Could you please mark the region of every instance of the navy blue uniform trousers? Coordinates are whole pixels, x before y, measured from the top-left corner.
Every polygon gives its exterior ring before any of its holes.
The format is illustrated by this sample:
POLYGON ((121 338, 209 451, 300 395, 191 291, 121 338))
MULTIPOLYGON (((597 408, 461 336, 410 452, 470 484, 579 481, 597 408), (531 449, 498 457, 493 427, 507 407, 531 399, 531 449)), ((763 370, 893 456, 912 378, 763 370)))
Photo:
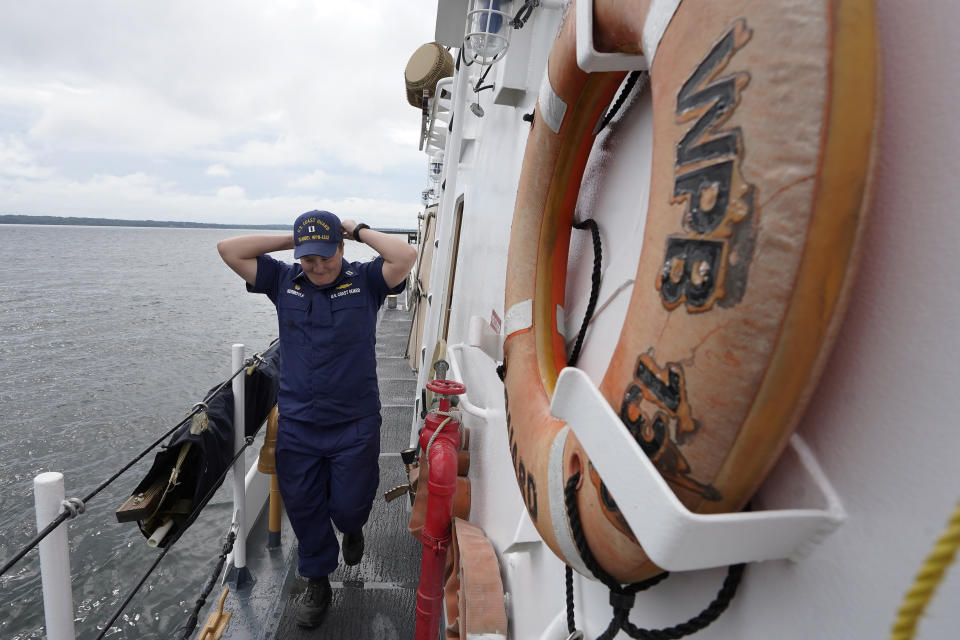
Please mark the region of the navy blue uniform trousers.
POLYGON ((298 567, 300 575, 306 578, 318 578, 329 575, 338 565, 339 545, 333 527, 344 533, 359 531, 367 521, 378 486, 381 418, 379 412, 353 421, 330 425, 319 425, 280 417, 276 449, 276 465, 280 491, 288 517, 298 539, 298 567))

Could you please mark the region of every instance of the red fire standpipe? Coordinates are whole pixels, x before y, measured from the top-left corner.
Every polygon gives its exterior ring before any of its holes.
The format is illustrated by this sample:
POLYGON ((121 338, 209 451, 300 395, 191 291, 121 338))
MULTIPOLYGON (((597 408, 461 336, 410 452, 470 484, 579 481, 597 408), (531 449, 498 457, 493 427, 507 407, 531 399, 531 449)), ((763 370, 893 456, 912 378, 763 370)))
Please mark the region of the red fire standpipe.
POLYGON ((443 414, 449 411, 451 396, 465 393, 465 385, 447 380, 434 380, 427 383, 427 388, 440 396, 438 411, 426 415, 425 424, 420 436, 420 447, 426 453, 429 466, 427 511, 421 537, 423 548, 419 585, 417 595, 415 640, 437 640, 443 616, 443 598, 444 578, 447 550, 451 540, 451 523, 457 472, 457 452, 461 443, 459 425, 453 418, 443 414))

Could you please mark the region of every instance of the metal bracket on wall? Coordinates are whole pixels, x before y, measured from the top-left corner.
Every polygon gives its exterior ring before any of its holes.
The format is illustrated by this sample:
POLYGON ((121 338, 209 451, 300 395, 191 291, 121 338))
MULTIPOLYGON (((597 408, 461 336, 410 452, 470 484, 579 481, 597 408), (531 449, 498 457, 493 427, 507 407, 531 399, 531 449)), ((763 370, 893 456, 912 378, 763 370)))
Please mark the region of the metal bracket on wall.
POLYGON ((774 559, 800 560, 844 521, 846 514, 836 493, 807 445, 796 433, 779 464, 791 464, 790 485, 802 484, 808 495, 814 495, 821 508, 787 508, 723 514, 698 514, 689 511, 680 501, 586 373, 568 366, 559 375, 551 404, 551 414, 567 422, 590 458, 644 550, 657 565, 669 571, 692 570, 774 559))

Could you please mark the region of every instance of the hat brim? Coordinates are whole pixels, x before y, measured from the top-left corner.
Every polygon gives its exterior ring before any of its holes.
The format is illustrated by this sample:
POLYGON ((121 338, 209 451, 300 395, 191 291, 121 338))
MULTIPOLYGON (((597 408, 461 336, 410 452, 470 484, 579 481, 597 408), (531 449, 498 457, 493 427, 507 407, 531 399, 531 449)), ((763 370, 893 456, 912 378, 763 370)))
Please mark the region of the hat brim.
POLYGON ((321 242, 305 242, 295 247, 294 254, 294 258, 300 258, 309 255, 317 255, 326 258, 333 256, 336 252, 340 245, 339 241, 335 243, 321 242))

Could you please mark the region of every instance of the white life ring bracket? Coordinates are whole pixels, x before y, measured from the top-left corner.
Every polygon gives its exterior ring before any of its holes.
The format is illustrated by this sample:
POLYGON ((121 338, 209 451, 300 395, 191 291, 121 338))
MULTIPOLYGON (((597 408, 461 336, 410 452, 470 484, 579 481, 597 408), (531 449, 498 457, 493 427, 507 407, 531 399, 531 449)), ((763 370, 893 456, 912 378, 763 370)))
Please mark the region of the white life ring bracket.
POLYGON ((846 519, 846 513, 837 494, 806 443, 795 433, 783 458, 793 455, 804 473, 790 479, 817 491, 824 508, 791 508, 720 514, 699 514, 691 512, 683 505, 588 376, 578 368, 566 367, 559 375, 550 407, 551 414, 567 423, 617 499, 619 508, 643 549, 658 566, 670 571, 696 570, 749 562, 778 559, 802 560, 846 519), (629 474, 610 472, 617 468, 632 470, 629 474))
POLYGON ((596 51, 593 41, 593 0, 578 0, 576 4, 576 50, 578 67, 587 72, 636 71, 648 70, 652 65, 658 44, 682 0, 652 0, 642 32, 643 54, 603 53, 596 51))

